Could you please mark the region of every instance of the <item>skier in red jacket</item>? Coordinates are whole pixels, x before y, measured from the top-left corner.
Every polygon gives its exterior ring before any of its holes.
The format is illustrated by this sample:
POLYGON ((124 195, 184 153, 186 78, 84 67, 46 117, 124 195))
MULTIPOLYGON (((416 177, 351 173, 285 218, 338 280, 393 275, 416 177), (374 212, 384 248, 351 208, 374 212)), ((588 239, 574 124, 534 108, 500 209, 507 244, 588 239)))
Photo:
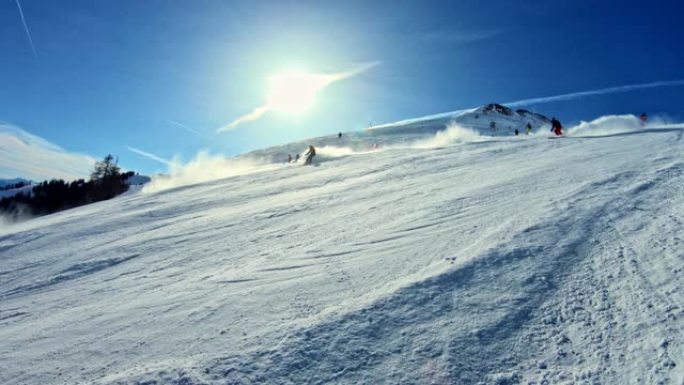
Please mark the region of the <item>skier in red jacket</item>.
POLYGON ((558 136, 562 136, 563 135, 562 130, 562 126, 560 122, 554 117, 551 122, 552 127, 552 131, 558 136))

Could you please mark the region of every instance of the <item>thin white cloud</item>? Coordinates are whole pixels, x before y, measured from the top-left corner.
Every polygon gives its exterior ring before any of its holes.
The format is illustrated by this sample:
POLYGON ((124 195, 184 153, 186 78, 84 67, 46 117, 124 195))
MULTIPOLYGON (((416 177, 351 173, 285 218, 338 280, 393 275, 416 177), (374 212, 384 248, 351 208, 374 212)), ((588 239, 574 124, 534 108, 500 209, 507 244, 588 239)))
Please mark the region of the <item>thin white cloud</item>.
POLYGON ((176 121, 172 120, 168 120, 168 123, 175 126, 182 128, 194 134, 207 140, 211 140, 213 139, 200 132, 186 125, 176 121))
MULTIPOLYGON (((343 80, 360 74, 380 64, 381 63, 377 61, 357 66, 357 67, 351 70, 337 73, 327 74, 315 74, 309 75, 313 78, 316 78, 317 86, 320 90, 335 82, 343 80)), ((250 112, 238 118, 232 122, 216 130, 217 133, 229 131, 233 130, 241 124, 257 120, 270 111, 277 110, 277 107, 271 102, 267 101, 264 105, 257 107, 250 112)))
POLYGON ((379 61, 371 62, 359 65, 355 68, 348 71, 343 72, 335 74, 326 75, 331 77, 332 82, 346 79, 360 74, 377 66, 382 63, 379 61))
POLYGON ((23 24, 29 43, 32 51, 35 58, 38 59, 37 51, 36 51, 30 31, 25 19, 23 11, 20 4, 19 0, 15 0, 20 14, 21 20, 23 24))
POLYGON ((126 146, 128 150, 132 152, 163 164, 170 166, 174 163, 173 162, 153 154, 136 148, 131 146, 126 146))
POLYGON ((93 169, 96 159, 87 155, 69 152, 56 145, 17 127, 9 124, 0 122, 0 178, 9 178, 20 177, 38 181, 48 179, 61 179, 70 180, 88 177, 93 169))
POLYGON ((230 131, 236 128, 240 124, 249 122, 254 121, 262 117, 266 112, 270 111, 270 107, 266 105, 255 108, 255 109, 249 113, 238 118, 232 122, 222 127, 217 130, 218 133, 230 131))
POLYGON ((531 105, 578 99, 590 96, 620 93, 637 90, 662 87, 679 86, 684 85, 684 80, 671 80, 648 83, 636 84, 605 88, 551 96, 527 99, 506 103, 503 104, 513 107, 525 105, 531 105))

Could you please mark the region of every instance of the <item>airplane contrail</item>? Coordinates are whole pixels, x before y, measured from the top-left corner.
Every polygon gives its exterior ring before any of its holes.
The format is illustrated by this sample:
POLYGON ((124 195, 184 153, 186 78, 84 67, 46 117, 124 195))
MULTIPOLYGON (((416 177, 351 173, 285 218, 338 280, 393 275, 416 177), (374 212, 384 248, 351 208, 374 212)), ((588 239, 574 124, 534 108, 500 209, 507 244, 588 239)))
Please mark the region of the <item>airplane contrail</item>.
POLYGON ((176 121, 172 120, 167 120, 168 123, 184 129, 190 132, 207 140, 213 140, 213 139, 202 133, 186 125, 176 121))
POLYGON ((38 59, 37 51, 36 50, 33 42, 32 37, 24 16, 19 0, 15 0, 20 14, 21 18, 30 46, 35 58, 38 59))
POLYGON ((132 152, 140 155, 168 166, 172 166, 173 162, 165 159, 153 154, 139 149, 131 146, 126 146, 128 150, 132 152))
POLYGON ((593 90, 570 93, 551 96, 527 99, 505 103, 503 104, 512 107, 527 105, 539 104, 577 99, 589 96, 619 93, 642 89, 672 86, 680 86, 684 85, 684 80, 671 80, 667 81, 661 81, 649 83, 636 84, 612 87, 593 90))
MULTIPOLYGON (((677 86, 684 86, 684 80, 668 80, 655 82, 618 86, 605 88, 543 97, 526 99, 504 103, 502 104, 510 107, 514 107, 572 100, 590 96, 619 93, 643 89, 677 86)), ((374 126, 373 129, 382 128, 411 123, 432 119, 447 118, 456 115, 476 110, 472 108, 436 114, 415 118, 374 126)))

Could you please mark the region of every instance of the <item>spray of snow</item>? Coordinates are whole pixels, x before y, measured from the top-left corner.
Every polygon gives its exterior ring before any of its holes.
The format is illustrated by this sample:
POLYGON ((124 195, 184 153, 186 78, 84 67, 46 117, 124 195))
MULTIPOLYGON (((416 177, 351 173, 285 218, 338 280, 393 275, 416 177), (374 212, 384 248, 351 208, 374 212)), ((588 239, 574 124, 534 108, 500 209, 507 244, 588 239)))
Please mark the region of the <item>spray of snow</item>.
POLYGON ((269 164, 263 160, 252 158, 230 158, 220 155, 213 155, 206 151, 201 151, 190 162, 183 164, 179 159, 174 159, 169 166, 169 174, 165 175, 153 176, 152 181, 143 187, 143 192, 148 193, 186 185, 195 184, 207 181, 236 176, 278 167, 277 165, 269 164))
POLYGON ((637 117, 633 115, 610 115, 601 117, 589 122, 582 122, 576 126, 572 127, 568 130, 568 135, 573 136, 602 136, 630 132, 640 131, 645 128, 637 117))
MULTIPOLYGON (((170 162, 168 175, 156 176, 143 188, 143 192, 152 192, 197 183, 283 167, 284 163, 273 160, 286 158, 281 153, 276 157, 271 153, 233 158, 217 155, 202 151, 189 163, 183 163, 176 159, 170 162)), ((480 134, 477 130, 464 126, 452 121, 441 131, 430 137, 420 136, 397 136, 390 140, 386 136, 378 142, 362 138, 344 146, 334 144, 317 146, 315 162, 323 162, 344 157, 367 154, 378 151, 388 150, 444 148, 451 145, 486 140, 491 137, 480 134)), ((640 131, 650 128, 676 127, 669 118, 653 117, 645 127, 635 115, 609 115, 587 122, 583 122, 566 130, 568 136, 601 136, 640 131)), ((548 128, 542 127, 533 132, 532 136, 538 137, 549 136, 548 128)), ((300 154, 300 163, 304 161, 307 149, 305 145, 300 154)))
MULTIPOLYGON (((378 141, 371 139, 365 139, 356 141, 353 145, 347 146, 332 146, 328 145, 324 146, 316 147, 316 161, 323 161, 338 158, 356 155, 362 155, 387 150, 418 149, 430 149, 439 148, 455 144, 464 143, 481 140, 487 138, 473 129, 465 127, 454 122, 450 122, 444 130, 438 132, 434 135, 426 138, 425 134, 418 136, 396 136, 390 140, 391 136, 384 137, 378 141), (416 137, 422 137, 422 139, 415 140, 416 137)), ((302 151, 300 154, 303 160, 306 151, 302 151)))
POLYGON ((367 150, 356 150, 350 147, 324 146, 316 149, 317 158, 337 158, 349 156, 357 154, 369 153, 371 149, 367 150))
POLYGON ((8 215, 0 214, 0 234, 2 234, 15 230, 17 225, 34 217, 31 213, 30 207, 24 204, 19 204, 15 206, 15 210, 12 215, 8 215))
MULTIPOLYGON (((600 117, 590 121, 582 121, 578 124, 563 130, 568 136, 585 137, 596 137, 626 133, 638 132, 650 129, 671 129, 684 128, 684 124, 676 122, 675 120, 665 115, 649 116, 647 124, 643 124, 637 116, 629 114, 623 115, 608 115, 600 117)), ((543 126, 530 134, 536 137, 544 137, 553 135, 550 131, 550 126, 543 126)))
POLYGON ((684 128, 684 124, 676 121, 667 116, 661 115, 649 117, 647 124, 643 124, 638 117, 630 114, 626 115, 607 115, 588 122, 583 121, 579 124, 569 129, 568 134, 572 136, 602 136, 633 132, 637 132, 652 129, 669 129, 684 128))
POLYGON ((648 122, 646 125, 646 128, 675 129, 684 128, 684 123, 676 120, 668 115, 660 114, 660 115, 649 117, 648 122))
POLYGON ((427 149, 443 147, 453 144, 471 142, 481 140, 484 138, 481 134, 474 130, 460 125, 451 121, 445 130, 437 132, 433 137, 423 140, 419 140, 411 144, 409 148, 423 149, 427 149))
POLYGON ((0 234, 4 234, 7 231, 14 221, 10 218, 3 215, 0 215, 0 234))

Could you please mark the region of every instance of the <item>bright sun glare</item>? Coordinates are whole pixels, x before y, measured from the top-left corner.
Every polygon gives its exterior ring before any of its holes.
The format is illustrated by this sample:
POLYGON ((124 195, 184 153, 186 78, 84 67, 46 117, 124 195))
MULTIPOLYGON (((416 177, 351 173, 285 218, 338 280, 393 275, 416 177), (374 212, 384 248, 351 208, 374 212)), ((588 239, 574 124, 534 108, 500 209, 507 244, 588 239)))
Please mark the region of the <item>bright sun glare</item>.
POLYGON ((295 70, 286 70, 275 75, 270 78, 270 86, 267 105, 270 109, 292 114, 299 114, 305 112, 314 104, 316 96, 324 87, 333 81, 329 76, 318 74, 311 74, 295 70))
POLYGON ((357 66, 349 71, 330 73, 320 73, 316 74, 292 69, 282 71, 269 78, 269 87, 265 104, 255 108, 250 112, 236 119, 232 122, 218 129, 217 132, 231 131, 241 124, 257 120, 270 111, 277 111, 293 115, 302 114, 314 105, 318 93, 330 84, 359 74, 377 65, 377 61, 357 66))

